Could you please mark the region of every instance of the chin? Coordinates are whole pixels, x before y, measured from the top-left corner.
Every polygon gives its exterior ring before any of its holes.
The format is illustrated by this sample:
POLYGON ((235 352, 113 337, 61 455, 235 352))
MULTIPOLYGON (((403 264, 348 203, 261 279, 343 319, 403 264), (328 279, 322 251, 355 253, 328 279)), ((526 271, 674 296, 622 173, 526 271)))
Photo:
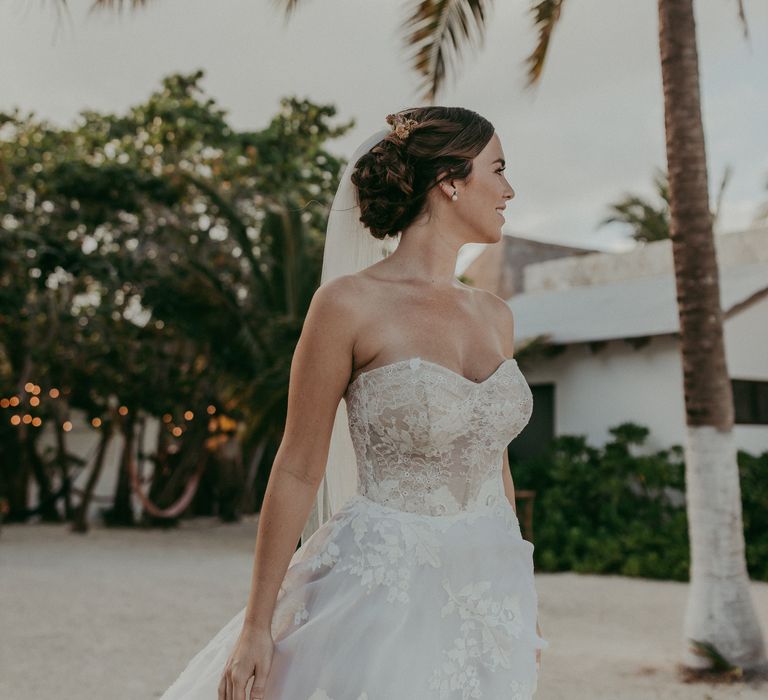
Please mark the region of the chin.
POLYGON ((494 243, 498 242, 502 239, 503 235, 503 229, 504 228, 500 227, 499 228, 495 230, 492 237, 491 238, 490 243, 494 243))
POLYGON ((475 236, 470 240, 466 241, 466 243, 475 243, 490 244, 499 242, 503 236, 503 225, 498 225, 500 226, 484 229, 475 229, 475 236))

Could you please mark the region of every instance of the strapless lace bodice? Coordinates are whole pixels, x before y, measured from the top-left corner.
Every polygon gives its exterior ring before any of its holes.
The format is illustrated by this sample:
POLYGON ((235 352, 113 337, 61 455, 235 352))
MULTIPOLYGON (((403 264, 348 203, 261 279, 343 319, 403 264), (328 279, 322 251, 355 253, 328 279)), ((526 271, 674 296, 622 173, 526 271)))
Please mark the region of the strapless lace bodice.
POLYGON ((350 433, 355 451, 358 473, 358 492, 371 500, 399 510, 430 515, 446 515, 494 504, 505 497, 502 478, 503 451, 530 419, 533 404, 531 391, 515 360, 508 357, 484 382, 475 382, 441 365, 416 357, 378 367, 362 373, 348 386, 345 394, 350 433))

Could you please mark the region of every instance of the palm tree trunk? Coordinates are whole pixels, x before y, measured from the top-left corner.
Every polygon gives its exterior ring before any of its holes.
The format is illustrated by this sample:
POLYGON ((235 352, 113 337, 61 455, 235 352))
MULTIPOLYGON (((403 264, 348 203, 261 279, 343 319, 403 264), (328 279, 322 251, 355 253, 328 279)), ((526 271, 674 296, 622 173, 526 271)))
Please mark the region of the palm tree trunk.
POLYGON ((42 522, 62 522, 62 517, 58 510, 48 471, 48 466, 40 457, 37 451, 36 440, 30 431, 26 431, 23 448, 26 453, 26 459, 38 486, 38 509, 42 522))
POLYGON ((123 420, 121 425, 124 441, 121 455, 113 505, 105 514, 105 522, 110 526, 122 526, 131 527, 136 524, 132 503, 132 494, 130 481, 129 462, 135 439, 135 421, 134 412, 130 411, 123 420))
POLYGON ((699 74, 692 0, 658 0, 659 34, 664 101, 671 218, 671 237, 676 281, 687 430, 685 450, 687 506, 691 552, 690 587, 684 623, 683 664, 691 669, 709 668, 710 660, 697 653, 693 640, 712 644, 729 663, 752 669, 765 663, 765 648, 751 597, 746 565, 739 478, 733 434, 734 413, 732 391, 725 358, 718 272, 709 202, 705 146, 700 105, 699 74))

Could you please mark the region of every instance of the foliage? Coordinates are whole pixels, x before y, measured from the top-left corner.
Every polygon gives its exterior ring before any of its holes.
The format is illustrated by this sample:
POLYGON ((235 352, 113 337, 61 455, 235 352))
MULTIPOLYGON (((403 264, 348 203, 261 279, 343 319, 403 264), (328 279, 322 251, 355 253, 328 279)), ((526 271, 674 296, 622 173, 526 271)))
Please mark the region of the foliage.
MULTIPOLYGON (((61 423, 71 408, 82 408, 90 419, 105 415, 110 398, 134 413, 174 418, 166 426, 192 427, 181 416, 191 407, 198 421, 206 421, 205 406, 214 404, 241 421, 244 452, 255 451, 256 444, 278 441, 286 407, 289 363, 309 301, 319 282, 325 220, 345 162, 324 150, 324 143, 345 133, 355 122, 333 127, 334 107, 292 98, 282 99, 279 112, 262 131, 237 131, 228 124, 225 113, 199 87, 203 72, 165 77, 160 89, 122 115, 83 111, 73 128, 59 128, 20 112, 0 113, 0 391, 0 396, 21 395, 24 404, 16 409, 61 423), (30 379, 42 386, 44 400, 33 409, 20 389, 30 379), (59 400, 45 396, 50 387, 62 387, 59 400)), ((0 485, 23 479, 30 468, 14 458, 12 450, 0 450, 0 485)), ((10 425, 5 410, 0 433, 3 443, 36 439, 37 428, 10 425)), ((184 439, 175 440, 183 451, 184 439)))
POLYGON ((617 222, 629 225, 633 231, 632 238, 637 242, 650 242, 669 238, 669 191, 667 175, 663 170, 657 169, 654 176, 654 186, 659 200, 658 204, 647 200, 637 195, 627 194, 622 200, 615 202, 610 205, 611 214, 600 222, 599 226, 617 222))
MULTIPOLYGON (((654 187, 658 202, 652 202, 638 195, 626 194, 624 198, 611 204, 609 208, 610 214, 599 223, 598 228, 613 222, 628 224, 632 231, 632 237, 635 242, 644 243, 669 239, 670 235, 670 201, 668 175, 664 170, 657 168, 654 175, 654 187)), ((724 170, 720 183, 714 208, 711 213, 713 226, 717 223, 721 210, 724 193, 732 174, 732 169, 728 165, 724 170)))
MULTIPOLYGON (((584 436, 566 435, 557 437, 546 452, 535 458, 517 461, 511 465, 516 487, 536 490, 533 527, 537 568, 544 571, 574 571, 582 573, 612 574, 687 581, 689 573, 688 525, 684 502, 685 489, 683 452, 680 445, 650 454, 638 454, 648 435, 648 429, 632 423, 624 423, 610 430, 613 439, 600 448, 589 446, 584 436)), ((768 462, 768 452, 756 457, 740 450, 738 457, 742 487, 744 524, 749 571, 754 579, 768 580, 768 489, 764 477, 768 462)))
POLYGON ((743 508, 742 516, 743 520, 747 563, 751 577, 756 580, 768 581, 768 481, 765 476, 768 471, 768 451, 756 456, 739 449, 738 454, 741 493, 743 508))

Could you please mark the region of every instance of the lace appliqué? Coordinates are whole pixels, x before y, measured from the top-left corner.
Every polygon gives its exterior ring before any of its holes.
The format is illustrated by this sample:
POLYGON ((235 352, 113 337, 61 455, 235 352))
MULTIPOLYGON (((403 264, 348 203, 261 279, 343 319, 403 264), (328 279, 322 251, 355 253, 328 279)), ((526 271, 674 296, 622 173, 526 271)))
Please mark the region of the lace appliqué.
MULTIPOLYGON (((491 587, 491 581, 482 581, 469 584, 454 594, 448 579, 442 583, 449 597, 441 612, 442 618, 455 613, 461 620, 462 636, 455 639, 453 648, 443 651, 444 660, 431 676, 429 688, 439 690, 441 700, 451 699, 453 691, 461 691, 461 700, 472 700, 483 697, 478 672, 481 665, 492 671, 510 667, 515 648, 515 640, 520 638, 523 628, 519 596, 507 595, 500 601, 488 594, 491 587)), ((528 699, 523 684, 519 682, 520 697, 528 699)))
POLYGON ((348 560, 340 565, 341 570, 360 577, 360 583, 370 592, 374 586, 385 586, 388 590, 387 601, 409 603, 408 589, 410 585, 411 574, 419 565, 427 565, 437 568, 442 566, 439 540, 426 524, 415 522, 400 522, 394 519, 376 518, 372 522, 365 511, 361 511, 350 521, 358 551, 350 555, 348 560), (378 536, 375 540, 372 533, 378 536))
POLYGON ((378 585, 388 588, 387 601, 392 602, 410 603, 408 591, 413 573, 421 566, 443 567, 439 534, 458 523, 470 524, 481 518, 502 516, 514 538, 521 540, 520 527, 513 509, 506 499, 489 498, 483 507, 446 516, 426 518, 380 505, 360 494, 355 494, 327 525, 332 530, 324 546, 308 560, 310 568, 315 571, 323 567, 335 567, 358 577, 369 593, 378 585), (343 552, 335 540, 343 527, 350 527, 354 534, 356 550, 343 552))
POLYGON ((304 602, 302 600, 298 608, 294 613, 294 625, 298 626, 309 618, 309 613, 304 602))
POLYGON ((435 516, 450 515, 479 506, 491 495, 487 491, 488 485, 498 486, 500 480, 503 449, 526 425, 532 413, 532 393, 515 360, 509 357, 484 382, 476 383, 440 365, 416 358, 372 369, 359 375, 349 386, 346 394, 348 421, 358 466, 358 491, 373 501, 401 511, 435 516))

